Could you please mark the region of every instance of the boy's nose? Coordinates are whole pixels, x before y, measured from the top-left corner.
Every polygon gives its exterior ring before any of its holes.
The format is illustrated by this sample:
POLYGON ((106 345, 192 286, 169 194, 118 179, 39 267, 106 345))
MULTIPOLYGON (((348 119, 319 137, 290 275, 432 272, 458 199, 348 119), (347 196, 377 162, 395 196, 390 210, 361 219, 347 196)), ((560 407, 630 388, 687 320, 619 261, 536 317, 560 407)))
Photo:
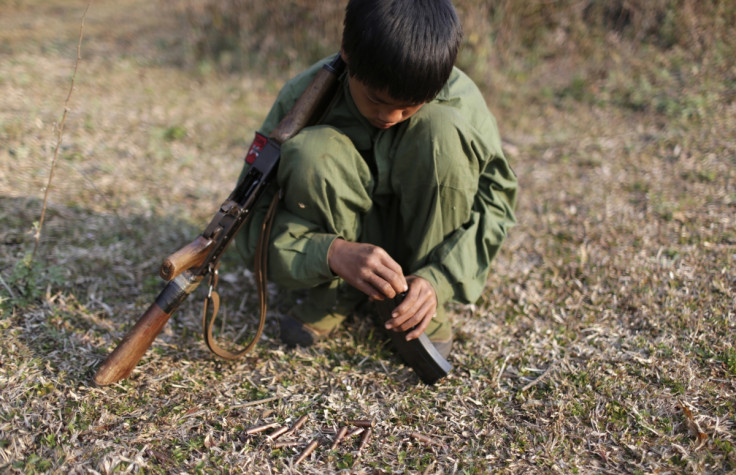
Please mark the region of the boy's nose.
POLYGON ((389 123, 396 123, 401 121, 403 117, 402 109, 389 108, 391 109, 385 109, 379 112, 379 119, 384 122, 389 123))

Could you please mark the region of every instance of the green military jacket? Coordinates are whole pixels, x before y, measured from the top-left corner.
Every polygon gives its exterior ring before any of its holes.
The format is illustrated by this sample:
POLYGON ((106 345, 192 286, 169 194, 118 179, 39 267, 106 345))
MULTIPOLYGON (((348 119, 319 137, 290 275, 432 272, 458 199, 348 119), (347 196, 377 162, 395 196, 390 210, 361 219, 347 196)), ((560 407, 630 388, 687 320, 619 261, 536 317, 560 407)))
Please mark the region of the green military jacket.
MULTIPOLYGON (((516 198, 517 180, 501 150, 501 142, 495 119, 488 109, 479 89, 463 72, 455 68, 445 86, 434 100, 424 106, 441 107, 442 115, 461 137, 461 144, 454 153, 467 155, 469 166, 476 168, 477 183, 467 184, 472 204, 468 221, 433 245, 432 252, 415 267, 404 271, 426 279, 433 285, 440 304, 452 300, 464 303, 472 303, 480 296, 490 272, 491 264, 507 234, 508 229, 515 224, 514 210, 516 198)), ((401 140, 403 123, 386 130, 380 130, 372 126, 359 112, 350 94, 346 72, 340 79, 341 84, 333 104, 321 123, 333 126, 349 137, 353 144, 375 175, 377 195, 390 192, 386 177, 395 160, 411 160, 404 152, 399 158, 394 152, 401 140)), ((289 265, 294 281, 303 281, 308 288, 327 278, 334 278, 327 264, 327 250, 337 236, 320 233, 308 233, 298 238, 307 242, 301 248, 302 252, 290 254, 294 262, 289 265)), ((261 134, 268 135, 286 114, 327 59, 314 65, 288 82, 282 89, 260 129, 261 134)), ((238 247, 248 249, 255 248, 254 232, 243 232, 238 247)), ((412 180, 433 179, 418 172, 412 180)), ((303 231, 294 226, 294 235, 303 231)))

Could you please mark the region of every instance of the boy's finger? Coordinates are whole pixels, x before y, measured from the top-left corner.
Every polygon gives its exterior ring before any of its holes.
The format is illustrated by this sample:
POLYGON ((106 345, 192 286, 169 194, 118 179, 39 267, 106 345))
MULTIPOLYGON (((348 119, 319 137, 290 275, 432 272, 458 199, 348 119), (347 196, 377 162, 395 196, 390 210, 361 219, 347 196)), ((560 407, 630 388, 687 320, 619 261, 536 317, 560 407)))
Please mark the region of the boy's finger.
POLYGON ((409 307, 401 307, 407 302, 408 296, 407 296, 399 307, 396 308, 392 314, 392 318, 387 322, 386 327, 388 329, 393 329, 397 331, 405 331, 411 328, 419 322, 419 318, 421 318, 421 302, 415 300, 408 302, 409 307))
POLYGON ((432 310, 432 305, 425 302, 418 309, 411 313, 409 318, 405 319, 404 322, 397 326, 399 330, 406 331, 412 330, 415 327, 423 322, 432 310))
POLYGON ((433 317, 424 318, 420 324, 410 332, 406 336, 407 341, 409 341, 418 338, 426 329, 431 321, 433 317))
POLYGON ((387 298, 393 298, 388 295, 389 291, 392 287, 382 279, 365 280, 362 286, 358 288, 363 292, 370 298, 374 300, 383 300, 387 298))
POLYGON ((374 289, 379 293, 381 298, 393 298, 398 293, 395 289, 392 283, 378 276, 375 276, 371 283, 374 289))
POLYGON ((398 272, 392 272, 384 277, 385 279, 391 286, 395 292, 397 294, 408 291, 408 285, 404 276, 400 269, 398 272))
POLYGON ((399 268, 398 273, 390 269, 386 268, 379 274, 376 274, 377 279, 373 283, 379 291, 381 291, 386 298, 393 298, 398 294, 407 291, 408 287, 405 279, 399 268))
POLYGON ((381 269, 380 275, 391 284, 395 291, 398 293, 404 292, 408 290, 408 285, 401 266, 389 254, 384 252, 382 260, 383 269, 381 269))

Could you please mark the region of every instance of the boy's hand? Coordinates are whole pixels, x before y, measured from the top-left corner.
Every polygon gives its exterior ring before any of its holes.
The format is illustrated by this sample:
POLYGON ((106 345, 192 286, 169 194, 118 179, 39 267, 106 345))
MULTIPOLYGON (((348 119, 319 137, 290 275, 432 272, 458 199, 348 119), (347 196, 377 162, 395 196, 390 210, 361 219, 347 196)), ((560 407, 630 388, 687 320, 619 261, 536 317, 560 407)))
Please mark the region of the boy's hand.
POLYGON ((377 246, 369 244, 350 242, 343 239, 337 239, 332 244, 328 252, 328 264, 334 273, 341 277, 349 284, 368 295, 371 299, 378 300, 395 297, 398 293, 405 292, 409 288, 400 265, 383 249, 377 246))
POLYGON ((407 280, 409 284, 409 289, 403 301, 392 313, 392 319, 388 321, 385 325, 387 329, 397 331, 407 331, 413 328, 411 332, 407 334, 407 341, 417 338, 423 333, 436 313, 437 305, 437 298, 433 286, 426 280, 416 276, 408 276, 407 280))

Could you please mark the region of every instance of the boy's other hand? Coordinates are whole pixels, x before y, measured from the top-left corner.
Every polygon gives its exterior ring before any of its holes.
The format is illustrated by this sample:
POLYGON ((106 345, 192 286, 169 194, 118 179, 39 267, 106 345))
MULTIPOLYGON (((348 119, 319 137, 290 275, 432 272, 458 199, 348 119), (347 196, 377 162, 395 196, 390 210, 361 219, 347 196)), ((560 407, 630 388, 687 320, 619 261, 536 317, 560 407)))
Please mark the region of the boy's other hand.
POLYGON ((378 300, 395 297, 398 293, 405 292, 409 288, 400 265, 382 248, 371 244, 351 242, 341 239, 336 239, 332 244, 328 252, 328 265, 334 273, 342 278, 349 284, 368 295, 371 299, 378 300))
POLYGON ((425 279, 415 276, 408 276, 407 281, 409 285, 409 289, 401 304, 397 306, 392 313, 392 318, 385 325, 387 329, 397 331, 407 331, 413 328, 413 330, 407 334, 407 341, 417 338, 423 333, 436 313, 437 307, 437 299, 435 291, 431 284, 425 279))

